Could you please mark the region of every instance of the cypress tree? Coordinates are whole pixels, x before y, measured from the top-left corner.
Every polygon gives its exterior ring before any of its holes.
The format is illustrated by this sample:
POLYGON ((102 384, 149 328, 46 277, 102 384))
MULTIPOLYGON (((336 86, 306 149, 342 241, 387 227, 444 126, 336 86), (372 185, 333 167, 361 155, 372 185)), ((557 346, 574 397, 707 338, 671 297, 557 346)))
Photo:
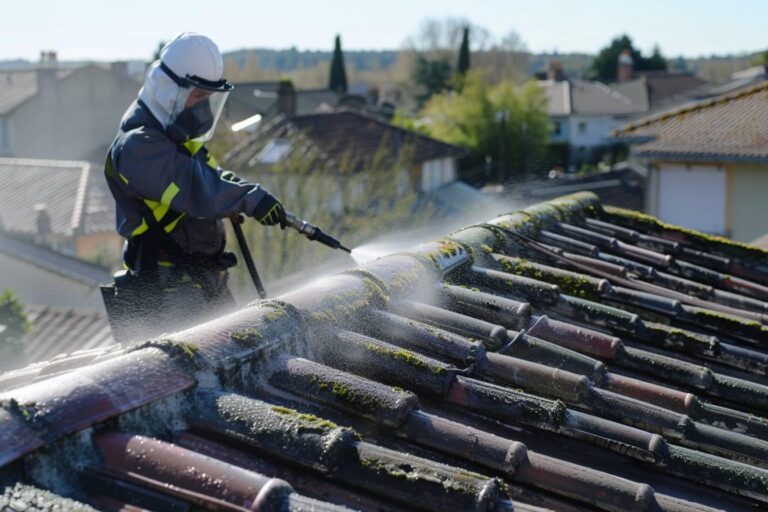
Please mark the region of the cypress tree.
POLYGON ((330 89, 339 93, 346 93, 348 88, 346 75, 341 47, 340 37, 338 34, 335 39, 335 46, 330 70, 329 89, 330 89))
POLYGON ((457 71, 459 75, 464 76, 470 67, 469 35, 469 27, 465 27, 463 31, 463 37, 459 52, 457 67, 457 71))

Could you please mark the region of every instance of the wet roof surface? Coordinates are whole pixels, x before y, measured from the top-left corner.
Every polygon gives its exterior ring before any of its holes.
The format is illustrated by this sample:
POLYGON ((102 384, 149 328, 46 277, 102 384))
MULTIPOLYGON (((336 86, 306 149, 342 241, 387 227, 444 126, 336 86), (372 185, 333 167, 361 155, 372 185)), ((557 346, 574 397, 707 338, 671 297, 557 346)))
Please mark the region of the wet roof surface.
POLYGON ((665 510, 670 511, 759 510, 768 504, 768 386, 764 385, 768 361, 768 252, 672 226, 635 212, 601 206, 592 194, 580 194, 544 203, 467 228, 404 253, 387 256, 352 271, 315 281, 278 299, 262 301, 206 324, 131 347, 115 349, 87 362, 62 359, 56 376, 19 380, 0 391, 0 481, 6 485, 0 504, 16 511, 58 502, 106 510, 189 510, 198 507, 221 510, 524 510, 665 510))

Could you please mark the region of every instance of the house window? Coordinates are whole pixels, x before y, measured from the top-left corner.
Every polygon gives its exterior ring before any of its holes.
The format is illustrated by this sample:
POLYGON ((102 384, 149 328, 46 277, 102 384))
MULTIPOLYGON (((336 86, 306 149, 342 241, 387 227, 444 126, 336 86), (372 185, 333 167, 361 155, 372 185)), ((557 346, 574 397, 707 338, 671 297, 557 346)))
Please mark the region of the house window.
POLYGON ((585 134, 587 131, 587 123, 583 121, 582 121, 578 123, 578 133, 581 134, 585 134))
POLYGON ((560 121, 556 121, 554 122, 553 131, 553 135, 558 136, 562 135, 562 128, 561 123, 560 121))

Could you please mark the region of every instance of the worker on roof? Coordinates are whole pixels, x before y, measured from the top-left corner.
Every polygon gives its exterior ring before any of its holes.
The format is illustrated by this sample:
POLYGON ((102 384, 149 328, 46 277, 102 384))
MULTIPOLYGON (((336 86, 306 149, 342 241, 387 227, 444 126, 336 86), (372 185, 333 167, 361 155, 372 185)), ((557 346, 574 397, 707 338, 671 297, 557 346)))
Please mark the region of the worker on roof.
POLYGON ((235 305, 227 286, 227 269, 237 263, 234 254, 224 252, 225 234, 222 219, 242 214, 253 217, 263 224, 285 226, 285 211, 279 200, 259 185, 248 182, 220 168, 203 144, 212 138, 226 99, 234 87, 223 78, 223 61, 216 43, 204 35, 187 32, 177 36, 162 49, 158 60, 150 65, 141 90, 122 118, 117 135, 108 152, 105 165, 106 178, 117 207, 117 230, 125 238, 124 263, 127 270, 117 275, 114 290, 105 290, 104 296, 114 331, 124 331, 115 325, 116 316, 124 317, 130 324, 151 324, 153 318, 162 323, 151 330, 162 332, 211 311, 212 306, 219 308, 235 305))

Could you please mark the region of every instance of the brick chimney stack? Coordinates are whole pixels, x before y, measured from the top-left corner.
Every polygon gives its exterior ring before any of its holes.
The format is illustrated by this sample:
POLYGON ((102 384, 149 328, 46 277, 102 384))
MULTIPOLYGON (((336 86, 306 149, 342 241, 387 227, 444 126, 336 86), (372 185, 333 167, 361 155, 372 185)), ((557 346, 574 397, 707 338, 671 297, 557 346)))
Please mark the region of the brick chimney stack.
POLYGON ((566 79, 565 73, 562 68, 562 63, 558 60, 550 60, 548 66, 547 79, 555 81, 562 81, 566 79))
POLYGON ((634 66, 631 54, 629 49, 626 49, 621 52, 618 59, 617 82, 620 83, 631 80, 633 76, 634 66))
POLYGON ((45 98, 50 98, 56 87, 57 77, 57 53, 54 51, 40 51, 40 60, 36 71, 38 91, 45 98))
POLYGON ((297 104, 296 92, 290 80, 283 80, 279 82, 277 93, 277 108, 279 113, 289 116, 296 115, 297 104))

